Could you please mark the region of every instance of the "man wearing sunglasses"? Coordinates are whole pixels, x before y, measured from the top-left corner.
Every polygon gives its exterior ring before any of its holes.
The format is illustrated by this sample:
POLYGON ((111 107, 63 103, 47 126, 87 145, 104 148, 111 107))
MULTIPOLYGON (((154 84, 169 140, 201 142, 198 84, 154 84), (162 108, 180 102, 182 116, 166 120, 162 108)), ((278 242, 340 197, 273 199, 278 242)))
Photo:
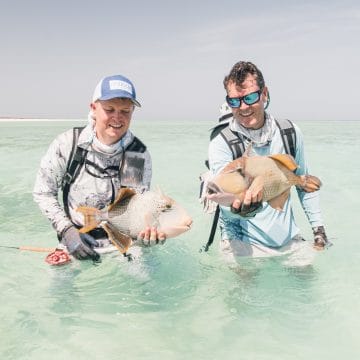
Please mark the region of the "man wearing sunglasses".
MULTIPOLYGON (((243 204, 238 200, 234 200, 230 208, 221 206, 219 221, 222 239, 221 246, 224 253, 230 257, 247 255, 257 257, 290 253, 297 249, 303 248, 305 243, 300 235, 300 231, 295 222, 289 196, 283 211, 275 210, 266 203, 262 203, 262 188, 258 191, 247 190, 243 204), (249 217, 247 209, 256 209, 249 217)), ((232 113, 225 115, 229 119, 229 129, 247 145, 252 143, 252 149, 257 155, 264 156, 279 153, 285 153, 285 147, 278 127, 273 116, 265 111, 270 101, 269 92, 261 72, 252 62, 240 61, 234 65, 230 72, 224 79, 224 85, 226 92, 226 102, 232 113)), ((314 233, 314 248, 322 249, 329 244, 326 235, 319 205, 319 192, 306 193, 297 188, 298 195, 303 208, 314 233)), ((223 136, 216 135, 211 141, 209 147, 209 162, 210 170, 214 175, 220 172, 227 164, 233 160, 233 153, 223 136)), ((295 171, 299 175, 308 173, 308 167, 305 159, 302 135, 298 127, 294 124, 296 139, 295 160, 300 167, 295 171)), ((216 193, 207 197, 216 201, 216 193)))

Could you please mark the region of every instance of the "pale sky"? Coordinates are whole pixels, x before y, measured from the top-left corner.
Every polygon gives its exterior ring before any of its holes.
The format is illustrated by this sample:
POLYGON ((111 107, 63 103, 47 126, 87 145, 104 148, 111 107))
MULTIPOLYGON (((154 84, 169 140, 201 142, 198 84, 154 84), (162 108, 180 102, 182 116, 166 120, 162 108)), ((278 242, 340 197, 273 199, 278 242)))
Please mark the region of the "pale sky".
POLYGON ((359 120, 360 14, 360 2, 356 0, 310 0, 198 1, 194 0, 162 1, 115 1, 71 0, 50 1, 0 0, 0 80, 0 117, 86 118, 93 91, 98 81, 104 76, 118 74, 126 75, 134 82, 142 109, 136 109, 135 118, 147 120, 216 120, 225 95, 222 83, 224 77, 236 62, 242 60, 254 62, 262 71, 271 96, 270 112, 276 116, 299 120, 359 120))

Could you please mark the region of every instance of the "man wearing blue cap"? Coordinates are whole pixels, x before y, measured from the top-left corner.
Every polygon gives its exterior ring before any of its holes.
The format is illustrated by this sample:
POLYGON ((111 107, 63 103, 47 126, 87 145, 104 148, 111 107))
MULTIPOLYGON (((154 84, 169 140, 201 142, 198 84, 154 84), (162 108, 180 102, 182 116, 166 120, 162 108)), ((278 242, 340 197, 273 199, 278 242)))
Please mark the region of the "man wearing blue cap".
MULTIPOLYGON (((124 186, 131 187, 140 192, 150 189, 152 170, 151 157, 145 146, 129 129, 132 116, 135 106, 141 106, 137 100, 134 86, 130 80, 121 75, 114 75, 103 78, 96 86, 90 106, 89 123, 85 128, 77 128, 71 129, 60 135, 53 141, 41 162, 33 192, 33 196, 45 216, 50 220, 58 235, 59 241, 66 246, 70 254, 79 259, 99 260, 99 254, 93 249, 108 243, 105 231, 100 227, 86 234, 80 234, 78 228, 83 227, 83 216, 75 210, 79 206, 89 206, 102 209, 112 203, 116 197, 118 189, 124 186), (63 207, 58 200, 58 194, 60 187, 63 194, 63 207)), ((145 245, 150 245, 165 242, 165 236, 154 228, 147 228, 138 235, 145 245)))

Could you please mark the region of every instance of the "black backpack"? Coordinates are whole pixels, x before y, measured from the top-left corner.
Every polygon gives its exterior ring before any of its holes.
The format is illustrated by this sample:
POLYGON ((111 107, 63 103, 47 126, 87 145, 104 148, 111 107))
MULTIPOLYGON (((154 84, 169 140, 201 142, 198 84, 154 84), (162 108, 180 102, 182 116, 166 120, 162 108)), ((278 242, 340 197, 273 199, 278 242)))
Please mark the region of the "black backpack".
MULTIPOLYGON (((63 179, 62 186, 63 200, 63 204, 66 215, 70 218, 69 208, 68 203, 68 195, 70 190, 70 186, 73 184, 86 160, 87 150, 82 148, 77 145, 80 134, 85 127, 73 127, 73 137, 72 148, 68 162, 66 172, 63 179)), ((135 136, 134 139, 128 146, 124 151, 131 151, 144 153, 146 150, 146 146, 135 136)))

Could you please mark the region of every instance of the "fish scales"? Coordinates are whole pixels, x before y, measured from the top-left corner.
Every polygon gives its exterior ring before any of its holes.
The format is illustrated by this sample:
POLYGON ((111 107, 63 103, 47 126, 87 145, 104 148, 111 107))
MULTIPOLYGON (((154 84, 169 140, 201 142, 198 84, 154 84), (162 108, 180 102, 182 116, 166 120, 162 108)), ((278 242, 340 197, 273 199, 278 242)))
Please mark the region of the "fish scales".
POLYGON ((147 192, 143 194, 137 194, 120 202, 115 204, 108 212, 108 222, 115 226, 120 231, 136 239, 137 234, 147 226, 158 226, 158 218, 160 214, 166 207, 166 202, 162 200, 160 196, 156 193, 147 192), (147 220, 152 222, 146 223, 147 220))
POLYGON ((247 159, 245 168, 244 173, 252 178, 260 176, 264 179, 264 187, 263 191, 264 195, 264 201, 271 199, 287 190, 293 185, 300 184, 300 179, 298 176, 294 176, 294 173, 280 163, 273 159, 268 157, 254 156, 247 159))
POLYGON ((192 219, 182 207, 174 200, 159 191, 148 191, 140 194, 129 188, 121 188, 114 202, 105 209, 99 210, 99 209, 83 206, 76 209, 84 215, 84 226, 79 230, 82 234, 88 232, 98 227, 102 227, 107 234, 111 242, 117 247, 120 252, 125 253, 129 247, 136 243, 136 240, 140 233, 150 227, 156 227, 158 232, 164 234, 166 239, 175 237, 189 230, 192 223, 192 219))
MULTIPOLYGON (((223 205, 231 199, 225 193, 233 194, 242 201, 247 190, 257 191, 262 191, 263 195, 263 201, 267 201, 270 205, 276 209, 281 210, 288 196, 290 187, 295 185, 307 192, 311 192, 319 190, 321 182, 317 177, 310 175, 295 175, 294 170, 298 167, 292 156, 285 154, 277 154, 266 156, 247 156, 248 151, 243 156, 231 162, 217 175, 208 184, 208 191, 210 195, 217 194, 211 198, 216 199, 223 205)), ((226 203, 228 207, 232 203, 226 203)))

